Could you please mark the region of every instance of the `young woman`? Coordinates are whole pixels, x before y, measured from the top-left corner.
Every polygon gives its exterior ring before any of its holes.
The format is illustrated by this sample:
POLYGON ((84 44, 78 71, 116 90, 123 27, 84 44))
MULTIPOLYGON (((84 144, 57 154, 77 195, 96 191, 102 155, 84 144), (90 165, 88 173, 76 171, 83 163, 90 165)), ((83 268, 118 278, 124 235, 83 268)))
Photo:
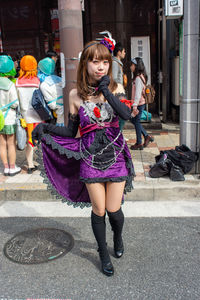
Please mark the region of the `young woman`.
POLYGON ((4 176, 13 176, 17 174, 21 171, 21 168, 15 165, 16 159, 16 138, 15 134, 16 130, 16 109, 19 104, 17 93, 14 83, 8 78, 12 77, 16 72, 14 68, 14 63, 11 57, 6 55, 1 55, 0 58, 0 109, 3 113, 4 117, 4 126, 0 132, 0 156, 4 166, 4 176))
POLYGON ((132 146, 131 147, 132 150, 141 150, 144 148, 142 147, 147 147, 149 143, 154 141, 153 137, 147 134, 147 133, 143 127, 140 122, 141 118, 142 112, 145 108, 145 99, 143 94, 148 79, 145 68, 142 58, 138 57, 132 59, 130 68, 133 75, 132 95, 131 99, 134 100, 132 115, 131 119, 130 120, 135 127, 136 133, 136 143, 132 146), (142 145, 142 134, 144 137, 144 142, 142 145))
POLYGON ((46 174, 55 188, 63 197, 64 202, 68 201, 73 202, 75 206, 79 205, 84 206, 92 204, 91 222, 94 235, 98 244, 98 249, 102 267, 102 270, 105 275, 110 276, 114 274, 114 269, 108 251, 106 241, 106 225, 105 220, 106 210, 113 231, 114 249, 115 256, 119 258, 123 255, 124 249, 122 237, 122 230, 124 222, 124 217, 121 207, 124 192, 130 191, 132 187, 132 179, 134 172, 130 153, 120 130, 118 122, 118 116, 126 120, 130 119, 131 113, 130 109, 115 96, 117 93, 121 93, 122 86, 116 84, 112 78, 112 60, 110 50, 113 46, 109 41, 104 39, 102 42, 93 41, 87 44, 82 53, 78 69, 77 80, 77 89, 73 89, 70 93, 69 98, 69 106, 70 110, 68 127, 60 127, 50 124, 40 124, 33 130, 33 139, 42 141, 43 158, 46 174), (79 125, 81 137, 75 139, 79 125))
POLYGON ((30 174, 37 170, 37 166, 34 165, 33 156, 33 152, 34 146, 32 142, 32 132, 36 125, 42 121, 40 117, 34 109, 31 104, 32 97, 35 90, 39 88, 40 82, 37 76, 37 61, 33 56, 29 55, 24 55, 20 61, 20 66, 19 77, 16 82, 16 85, 18 93, 20 105, 21 112, 23 117, 26 121, 27 129, 28 140, 26 148, 26 157, 28 166, 27 173, 30 174))
POLYGON ((39 61, 38 66, 38 67, 40 74, 39 76, 41 80, 40 89, 50 109, 51 109, 55 112, 57 117, 56 120, 56 125, 60 126, 64 126, 64 112, 63 99, 62 80, 60 76, 54 75, 55 67, 55 62, 52 58, 48 57, 45 58, 39 61), (43 77, 40 76, 43 75, 43 77))

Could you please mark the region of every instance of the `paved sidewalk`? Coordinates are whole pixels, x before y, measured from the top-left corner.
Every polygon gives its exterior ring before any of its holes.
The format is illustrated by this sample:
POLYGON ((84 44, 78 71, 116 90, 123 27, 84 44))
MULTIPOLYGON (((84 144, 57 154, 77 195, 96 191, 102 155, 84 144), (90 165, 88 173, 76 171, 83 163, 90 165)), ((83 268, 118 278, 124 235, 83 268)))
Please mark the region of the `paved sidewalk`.
MULTIPOLYGON (((200 179, 199 175, 185 174, 185 181, 181 182, 172 182, 168 176, 159 178, 151 178, 148 173, 150 165, 155 164, 155 156, 159 154, 161 150, 175 149, 173 148, 179 144, 179 126, 177 125, 164 124, 162 130, 151 129, 147 129, 148 133, 154 136, 154 142, 152 143, 141 151, 139 150, 131 151, 136 174, 133 184, 135 189, 125 197, 128 200, 135 200, 139 201, 148 200, 161 200, 165 195, 165 199, 172 200, 184 199, 185 201, 188 197, 198 200, 200 197, 200 179)), ((44 183, 39 171, 36 171, 32 174, 27 174, 27 168, 25 156, 25 151, 17 151, 17 165, 22 167, 21 173, 13 177, 5 177, 3 174, 3 170, 2 163, 0 163, 0 200, 36 200, 53 199, 45 184, 44 183)), ((135 131, 134 129, 124 129, 124 136, 128 139, 127 143, 129 147, 134 144, 136 140, 135 131)))

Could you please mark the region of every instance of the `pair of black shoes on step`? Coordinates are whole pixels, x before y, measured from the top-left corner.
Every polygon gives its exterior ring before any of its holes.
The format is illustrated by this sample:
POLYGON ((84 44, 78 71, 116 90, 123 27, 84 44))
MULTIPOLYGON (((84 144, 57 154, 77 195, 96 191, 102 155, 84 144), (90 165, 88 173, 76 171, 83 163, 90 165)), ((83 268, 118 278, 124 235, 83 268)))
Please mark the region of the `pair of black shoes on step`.
MULTIPOLYGON (((99 254, 102 266, 102 272, 107 276, 112 276, 114 273, 114 268, 113 266, 109 255, 107 249, 106 250, 104 253, 100 253, 99 251, 99 254)), ((117 240, 114 239, 114 249, 115 257, 117 258, 121 258, 124 252, 124 248, 122 238, 121 238, 117 240)))

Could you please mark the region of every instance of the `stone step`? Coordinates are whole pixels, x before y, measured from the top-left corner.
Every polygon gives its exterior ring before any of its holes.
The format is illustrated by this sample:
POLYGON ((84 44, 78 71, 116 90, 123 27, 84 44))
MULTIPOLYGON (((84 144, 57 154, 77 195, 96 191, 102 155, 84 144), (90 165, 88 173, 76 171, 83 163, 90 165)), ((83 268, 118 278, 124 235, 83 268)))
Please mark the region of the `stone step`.
MULTIPOLYGON (((167 179, 155 179, 144 182, 133 182, 134 188, 131 192, 125 195, 125 200, 130 201, 150 201, 175 200, 186 200, 191 199, 199 201, 200 199, 200 181, 198 177, 195 178, 197 179, 180 182, 173 182, 167 179)), ((51 201, 61 201, 55 198, 43 183, 31 184, 25 183, 27 184, 2 184, 0 190, 0 200, 3 201, 42 201, 46 200, 51 201)))

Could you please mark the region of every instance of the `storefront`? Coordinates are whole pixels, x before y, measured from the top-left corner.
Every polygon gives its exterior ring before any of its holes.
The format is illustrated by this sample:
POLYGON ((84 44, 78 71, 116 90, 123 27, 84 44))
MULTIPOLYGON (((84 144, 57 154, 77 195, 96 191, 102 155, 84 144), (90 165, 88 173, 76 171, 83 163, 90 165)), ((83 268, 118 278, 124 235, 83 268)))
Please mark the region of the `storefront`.
POLYGON ((57 6, 57 1, 35 0, 36 1, 24 0, 17 1, 11 0, 1 2, 0 13, 0 21, 2 45, 2 51, 14 56, 18 53, 22 53, 34 55, 38 59, 42 58, 45 54, 45 52, 49 47, 53 46, 54 40, 54 31, 56 31, 56 28, 54 20, 51 21, 51 10, 57 6))

